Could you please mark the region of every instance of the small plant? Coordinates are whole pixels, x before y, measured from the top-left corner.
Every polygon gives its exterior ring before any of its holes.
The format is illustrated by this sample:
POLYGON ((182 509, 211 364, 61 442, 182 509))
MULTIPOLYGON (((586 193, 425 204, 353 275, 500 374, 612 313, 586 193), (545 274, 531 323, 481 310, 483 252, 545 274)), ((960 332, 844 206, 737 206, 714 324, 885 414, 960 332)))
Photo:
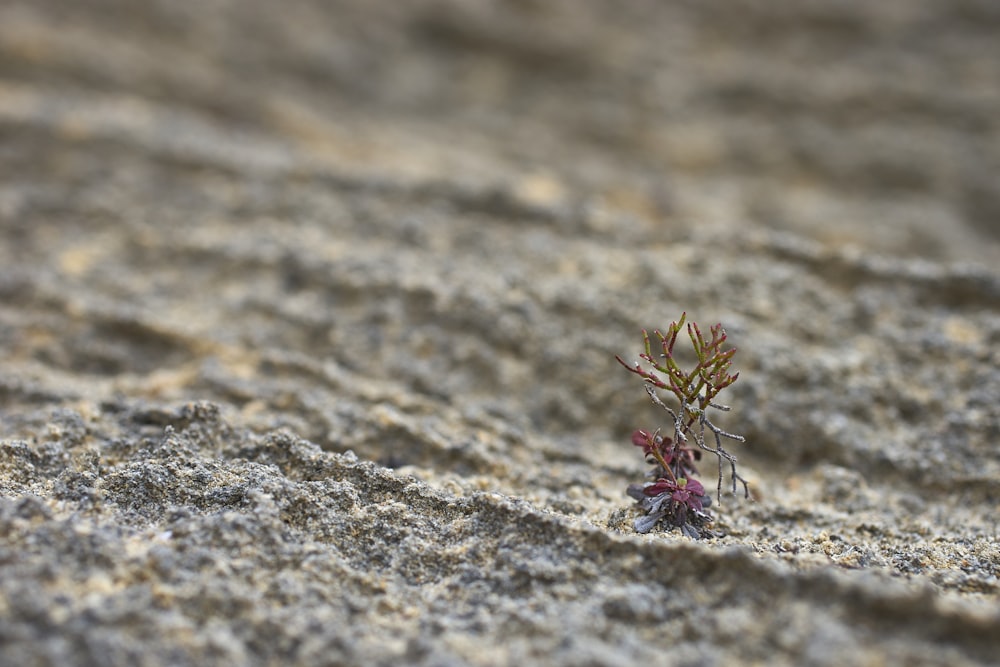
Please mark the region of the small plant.
POLYGON ((737 481, 742 483, 745 497, 749 498, 748 482, 737 473, 735 457, 723 448, 723 438, 744 442, 744 438, 718 428, 709 418, 709 408, 728 412, 730 407, 714 402, 719 393, 737 380, 739 374, 728 373, 736 348, 722 349, 727 337, 721 324, 710 327, 711 339, 706 339, 695 322, 687 324, 686 330, 698 362, 690 371, 682 370, 675 357, 674 348, 686 318, 685 312, 678 321, 671 324, 666 333, 654 330, 662 352, 654 356, 650 335, 643 329, 645 352, 638 356, 652 368, 646 371, 638 361, 632 367, 619 356, 615 357, 625 368, 643 378, 646 391, 654 403, 672 416, 672 437, 661 435, 659 431, 635 430, 632 435, 632 444, 641 447, 648 463, 654 466, 648 475, 655 481, 630 485, 627 492, 646 513, 633 523, 638 532, 647 533, 661 521, 677 527, 690 538, 713 534, 707 527, 714 519, 705 509, 712 503, 703 486, 694 476, 699 474, 696 465, 704 452, 714 454, 718 461, 717 497, 720 501, 725 461, 730 464, 733 492, 737 491, 737 481), (670 392, 679 402, 676 410, 667 405, 657 394, 658 389, 670 392), (706 442, 706 432, 712 434, 714 448, 706 442))

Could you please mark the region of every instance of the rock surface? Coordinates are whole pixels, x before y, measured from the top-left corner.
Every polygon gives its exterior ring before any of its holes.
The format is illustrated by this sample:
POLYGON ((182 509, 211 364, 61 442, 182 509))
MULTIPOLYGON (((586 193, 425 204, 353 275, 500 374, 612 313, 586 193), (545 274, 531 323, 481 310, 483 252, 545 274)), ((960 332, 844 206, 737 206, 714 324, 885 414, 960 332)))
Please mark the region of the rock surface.
POLYGON ((991 664, 999 653, 1000 341, 1000 12, 992 2, 684 3, 291 0, 198 3, 41 0, 0 5, 0 664, 9 665, 262 665, 991 664), (641 328, 664 327, 684 311, 703 325, 721 321, 740 350, 723 426, 748 438, 734 447, 755 498, 714 503, 716 539, 691 540, 674 531, 636 535, 627 487, 645 469, 629 432, 664 425, 663 416, 613 358, 638 354, 641 328))

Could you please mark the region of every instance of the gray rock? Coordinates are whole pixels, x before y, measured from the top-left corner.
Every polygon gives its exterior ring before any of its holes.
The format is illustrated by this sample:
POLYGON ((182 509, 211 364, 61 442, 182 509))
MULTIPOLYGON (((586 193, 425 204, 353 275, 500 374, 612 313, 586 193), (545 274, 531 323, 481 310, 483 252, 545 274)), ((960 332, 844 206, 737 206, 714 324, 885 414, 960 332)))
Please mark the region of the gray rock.
MULTIPOLYGON (((357 2, 124 3, 112 0, 33 0, 0 7, 0 665, 249 665, 994 664, 998 651, 997 441, 1000 436, 1000 284, 995 176, 1000 166, 1000 14, 987 2, 694 3, 559 1, 539 3, 357 2), (664 327, 686 310, 695 322, 726 324, 740 373, 718 425, 748 438, 731 446, 754 499, 724 494, 706 539, 645 524, 627 491, 648 469, 628 433, 664 426, 663 414, 613 358, 638 354, 640 328, 664 327)), ((714 461, 701 461, 703 481, 714 490, 714 461)))

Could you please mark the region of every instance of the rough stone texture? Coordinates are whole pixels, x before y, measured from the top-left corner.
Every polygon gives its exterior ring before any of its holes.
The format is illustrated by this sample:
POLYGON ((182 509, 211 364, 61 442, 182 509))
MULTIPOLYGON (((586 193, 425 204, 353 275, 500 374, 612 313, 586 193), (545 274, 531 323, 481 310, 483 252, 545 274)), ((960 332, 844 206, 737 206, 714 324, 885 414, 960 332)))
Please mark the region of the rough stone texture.
POLYGON ((166 2, 35 0, 0 5, 0 662, 4 665, 261 665, 992 664, 1000 652, 998 502, 1000 415, 1000 11, 993 1, 789 2, 412 1, 166 2), (612 358, 639 352, 639 328, 665 326, 684 310, 703 325, 722 320, 739 351, 724 427, 748 436, 738 453, 755 501, 724 495, 715 526, 723 537, 694 542, 675 532, 633 533, 634 510, 624 491, 645 469, 628 433, 664 423, 639 386, 612 358))

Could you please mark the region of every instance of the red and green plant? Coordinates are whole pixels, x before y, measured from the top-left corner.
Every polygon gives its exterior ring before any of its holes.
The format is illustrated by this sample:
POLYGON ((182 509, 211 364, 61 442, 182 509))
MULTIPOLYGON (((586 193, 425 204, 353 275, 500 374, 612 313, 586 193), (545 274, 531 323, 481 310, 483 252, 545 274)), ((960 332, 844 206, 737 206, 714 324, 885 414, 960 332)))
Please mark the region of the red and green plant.
POLYGON ((635 529, 645 534, 661 522, 680 528, 685 535, 696 537, 713 534, 706 528, 714 520, 706 509, 712 500, 695 476, 699 474, 696 465, 704 452, 714 454, 718 461, 717 498, 720 502, 725 462, 730 464, 733 493, 737 491, 737 481, 742 483, 745 497, 749 498, 748 482, 736 472, 737 458, 723 448, 723 438, 744 442, 744 437, 722 430, 709 419, 709 410, 730 411, 729 407, 715 401, 718 394, 737 380, 739 373, 729 374, 736 348, 722 349, 727 337, 721 323, 710 327, 711 339, 704 337, 697 324, 688 322, 686 329, 698 363, 686 372, 675 357, 675 346, 686 319, 685 312, 677 322, 672 322, 666 333, 654 330, 661 351, 654 357, 653 343, 647 331, 643 330, 645 351, 638 356, 652 369, 646 370, 639 361, 631 366, 620 357, 615 357, 626 369, 643 378, 646 390, 652 401, 672 416, 672 437, 661 435, 659 431, 635 430, 632 435, 632 444, 641 447, 648 463, 654 466, 649 475, 654 481, 629 486, 628 494, 635 499, 646 514, 635 521, 635 529), (678 401, 677 409, 671 408, 659 397, 657 390, 669 391, 678 401), (706 442, 706 433, 711 434, 715 447, 706 442))

